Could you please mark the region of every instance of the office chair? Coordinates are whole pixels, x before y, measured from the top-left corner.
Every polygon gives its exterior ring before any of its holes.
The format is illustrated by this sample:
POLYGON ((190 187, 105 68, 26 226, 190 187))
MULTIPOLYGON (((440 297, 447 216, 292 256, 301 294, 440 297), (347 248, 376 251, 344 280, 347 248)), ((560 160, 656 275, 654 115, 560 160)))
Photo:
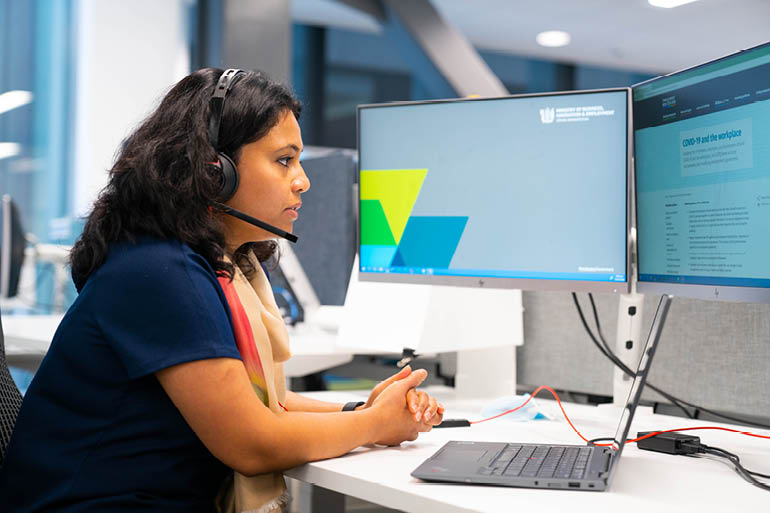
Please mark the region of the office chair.
POLYGON ((4 343, 4 338, 2 328, 2 321, 0 315, 0 467, 2 467, 4 460, 7 446, 10 440, 14 425, 21 405, 22 399, 20 392, 12 378, 7 364, 4 343))

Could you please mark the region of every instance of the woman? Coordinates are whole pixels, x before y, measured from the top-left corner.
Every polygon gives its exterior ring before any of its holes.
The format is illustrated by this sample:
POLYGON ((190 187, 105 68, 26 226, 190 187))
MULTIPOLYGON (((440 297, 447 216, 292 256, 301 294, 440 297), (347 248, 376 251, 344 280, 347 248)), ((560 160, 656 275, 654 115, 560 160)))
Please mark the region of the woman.
POLYGON ((231 207, 289 232, 298 215, 302 194, 311 186, 298 160, 303 147, 298 122, 301 106, 287 89, 260 74, 204 69, 185 77, 165 97, 155 112, 124 142, 109 178, 71 254, 72 273, 79 295, 62 322, 23 403, 0 477, 0 503, 5 511, 213 511, 216 495, 220 505, 235 500, 237 508, 279 512, 288 502, 281 470, 309 461, 338 456, 364 444, 396 445, 441 422, 443 408, 424 393, 415 390, 427 373, 406 369, 374 388, 366 404, 345 406, 312 400, 285 390, 281 362, 289 357, 287 336, 261 266, 276 251, 272 233, 224 213, 231 207), (222 178, 231 157, 240 179, 228 193, 222 178), (226 484, 235 469, 235 496, 226 484))

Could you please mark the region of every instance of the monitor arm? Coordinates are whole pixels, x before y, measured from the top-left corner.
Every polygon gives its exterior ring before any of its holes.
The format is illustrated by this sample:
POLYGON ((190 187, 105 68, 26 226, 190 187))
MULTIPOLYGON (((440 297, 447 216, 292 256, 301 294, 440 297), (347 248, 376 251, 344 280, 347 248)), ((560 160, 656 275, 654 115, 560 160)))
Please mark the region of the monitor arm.
MULTIPOLYGON (((638 365, 644 345, 641 335, 643 313, 644 295, 636 293, 636 287, 638 268, 637 263, 636 230, 632 227, 629 239, 629 250, 631 265, 631 270, 629 278, 631 282, 631 293, 619 295, 618 316, 615 349, 615 353, 624 364, 632 369, 636 369, 638 365)), ((624 406, 627 399, 633 378, 628 376, 619 368, 615 367, 613 377, 613 404, 620 406, 624 406)))

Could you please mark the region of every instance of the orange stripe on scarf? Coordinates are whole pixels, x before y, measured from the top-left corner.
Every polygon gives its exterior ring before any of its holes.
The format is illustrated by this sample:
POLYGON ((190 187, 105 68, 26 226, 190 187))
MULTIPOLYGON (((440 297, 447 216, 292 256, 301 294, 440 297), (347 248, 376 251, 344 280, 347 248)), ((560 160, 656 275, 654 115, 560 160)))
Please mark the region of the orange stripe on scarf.
POLYGON ((231 311, 233 322, 235 341, 250 380, 256 393, 265 405, 269 406, 266 380, 261 360, 259 356, 248 316, 238 296, 233 283, 228 277, 220 276, 218 280, 223 290, 231 311))

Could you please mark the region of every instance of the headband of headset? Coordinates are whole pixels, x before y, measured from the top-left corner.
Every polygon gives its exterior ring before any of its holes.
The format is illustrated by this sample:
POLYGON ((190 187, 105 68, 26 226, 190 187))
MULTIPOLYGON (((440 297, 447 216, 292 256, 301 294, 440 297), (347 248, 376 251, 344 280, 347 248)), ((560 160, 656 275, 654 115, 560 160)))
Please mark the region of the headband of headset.
POLYGON ((217 153, 219 161, 217 167, 221 170, 222 181, 220 193, 214 204, 221 208, 223 212, 284 238, 292 242, 297 242, 297 236, 246 214, 224 204, 228 200, 234 195, 238 187, 239 177, 235 163, 230 157, 218 150, 218 143, 221 121, 224 108, 225 97, 240 76, 245 75, 246 71, 238 69, 227 69, 220 77, 210 101, 210 114, 208 130, 209 141, 217 153))
POLYGON ((221 121, 224 108, 225 97, 240 76, 246 73, 243 69, 227 69, 220 77, 210 101, 210 114, 208 130, 209 140, 216 151, 218 151, 218 143, 221 121))

